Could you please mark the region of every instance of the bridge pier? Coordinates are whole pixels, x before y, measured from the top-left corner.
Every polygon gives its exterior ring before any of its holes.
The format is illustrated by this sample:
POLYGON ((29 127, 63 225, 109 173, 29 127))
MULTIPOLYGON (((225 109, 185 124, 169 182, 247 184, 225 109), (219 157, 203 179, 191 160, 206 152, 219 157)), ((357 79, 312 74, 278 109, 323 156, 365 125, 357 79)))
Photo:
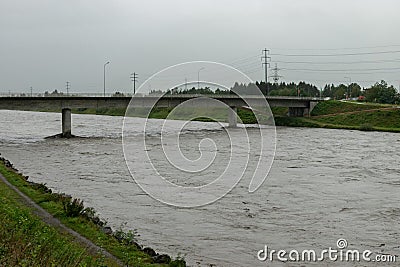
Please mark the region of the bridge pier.
POLYGON ((72 137, 71 130, 72 126, 71 119, 71 109, 69 108, 63 108, 62 111, 62 131, 61 136, 64 138, 70 138, 72 137))
POLYGON ((314 108, 318 103, 317 101, 310 101, 308 105, 308 107, 289 107, 289 117, 297 117, 310 116, 311 113, 314 108))
POLYGON ((301 107, 289 107, 289 117, 302 117, 306 114, 304 113, 307 112, 307 108, 301 107))
POLYGON ((237 107, 233 106, 231 106, 228 112, 228 118, 229 126, 230 128, 234 128, 237 127, 237 107))

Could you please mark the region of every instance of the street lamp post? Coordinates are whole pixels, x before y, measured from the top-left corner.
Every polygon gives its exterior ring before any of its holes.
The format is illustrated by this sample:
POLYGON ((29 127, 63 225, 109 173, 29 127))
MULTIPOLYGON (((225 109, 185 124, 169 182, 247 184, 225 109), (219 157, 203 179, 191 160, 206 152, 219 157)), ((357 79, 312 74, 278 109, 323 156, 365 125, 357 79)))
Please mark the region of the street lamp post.
POLYGON ((104 70, 103 75, 103 95, 105 98, 106 92, 106 66, 111 62, 107 61, 104 65, 103 72, 104 70))
POLYGON ((344 77, 345 79, 349 79, 349 83, 347 89, 348 93, 347 91, 347 96, 349 100, 351 97, 351 92, 350 88, 351 82, 351 77, 344 77))
POLYGON ((200 80, 200 76, 199 75, 200 75, 200 71, 204 69, 204 67, 200 68, 198 71, 198 88, 196 89, 199 89, 200 80))

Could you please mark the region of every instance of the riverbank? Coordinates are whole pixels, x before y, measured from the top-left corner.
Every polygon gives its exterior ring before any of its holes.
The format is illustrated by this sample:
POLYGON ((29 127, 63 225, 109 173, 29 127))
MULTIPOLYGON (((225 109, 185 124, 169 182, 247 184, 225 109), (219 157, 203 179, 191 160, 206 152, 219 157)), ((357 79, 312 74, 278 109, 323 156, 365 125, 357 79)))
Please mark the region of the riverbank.
MULTIPOLYGON (((396 106, 380 104, 370 103, 331 100, 318 103, 311 113, 309 117, 288 117, 288 108, 280 107, 275 107, 271 108, 274 116, 276 126, 301 127, 328 128, 337 129, 344 129, 368 131, 377 131, 400 132, 400 108, 396 106)), ((109 108, 107 109, 74 109, 72 113, 120 116, 125 116, 125 109, 117 108, 109 108)), ((243 123, 248 124, 252 124, 256 123, 256 119, 253 113, 248 110, 238 109, 238 114, 243 123)), ((167 117, 172 108, 154 108, 150 114, 149 118, 163 119, 167 117)))
POLYGON ((334 101, 333 100, 319 103, 312 112, 310 117, 295 118, 305 123, 314 124, 316 127, 325 128, 348 129, 366 131, 375 131, 400 132, 400 107, 392 105, 347 101, 334 101))
POLYGON ((185 261, 180 258, 173 260, 167 255, 161 255, 148 247, 144 248, 136 242, 134 231, 125 232, 120 229, 114 230, 107 226, 105 222, 98 218, 94 210, 90 208, 85 208, 82 201, 78 199, 74 199, 67 195, 53 192, 43 184, 34 183, 15 169, 9 161, 0 157, 0 173, 7 181, 0 181, 0 225, 2 225, 0 232, 0 266, 7 266, 103 266, 186 266, 185 261), (33 205, 29 205, 29 199, 48 212, 47 216, 40 213, 33 205), (24 199, 5 183, 8 183, 29 198, 24 199), (71 231, 61 231, 63 227, 73 230, 71 231), (93 249, 93 247, 101 248, 99 250, 93 249), (81 241, 87 239, 86 243, 81 241))

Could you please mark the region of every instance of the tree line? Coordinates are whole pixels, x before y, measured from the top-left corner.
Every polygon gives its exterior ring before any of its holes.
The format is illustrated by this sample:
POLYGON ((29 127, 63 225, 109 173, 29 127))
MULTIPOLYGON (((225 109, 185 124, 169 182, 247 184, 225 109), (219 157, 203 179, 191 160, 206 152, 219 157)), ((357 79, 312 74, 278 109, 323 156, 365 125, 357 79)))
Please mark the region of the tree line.
MULTIPOLYGON (((166 94, 234 94, 233 92, 244 95, 259 94, 260 90, 264 95, 277 96, 288 96, 311 97, 321 97, 339 100, 344 99, 354 99, 362 101, 391 104, 400 103, 400 95, 394 87, 393 85, 389 85, 383 80, 367 88, 363 88, 358 84, 353 82, 347 85, 343 84, 336 85, 332 84, 326 84, 322 90, 319 90, 317 86, 302 81, 298 83, 291 82, 287 83, 283 82, 279 83, 268 83, 268 90, 265 82, 258 82, 246 84, 236 82, 230 90, 220 89, 213 90, 209 87, 199 88, 194 87, 186 89, 175 88, 167 91, 166 94)), ((163 94, 163 92, 159 90, 152 90, 149 94, 163 94)))
MULTIPOLYGON (((347 85, 343 84, 336 85, 330 84, 325 85, 323 89, 319 90, 315 85, 304 82, 294 83, 295 82, 287 83, 283 82, 279 83, 268 83, 268 94, 272 96, 289 96, 312 97, 328 97, 332 99, 357 99, 361 101, 392 104, 400 102, 400 95, 394 87, 393 85, 389 85, 383 80, 367 88, 362 88, 358 83, 352 83, 347 85)), ((236 83, 233 87, 238 92, 242 93, 251 92, 254 88, 251 83, 248 85, 236 83)), ((263 94, 267 95, 267 90, 265 82, 256 82, 256 84, 263 94)))

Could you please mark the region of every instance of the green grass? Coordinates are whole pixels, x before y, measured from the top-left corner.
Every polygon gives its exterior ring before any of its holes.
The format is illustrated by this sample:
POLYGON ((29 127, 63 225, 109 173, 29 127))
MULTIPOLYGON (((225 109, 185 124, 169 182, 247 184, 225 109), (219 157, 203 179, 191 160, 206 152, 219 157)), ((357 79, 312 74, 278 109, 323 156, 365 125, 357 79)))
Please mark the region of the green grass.
MULTIPOLYGON (((154 264, 152 258, 147 254, 142 251, 133 243, 119 241, 112 235, 104 233, 100 225, 96 224, 86 216, 81 215, 77 217, 68 217, 64 208, 62 195, 51 193, 44 185, 30 183, 26 181, 22 175, 17 173, 13 170, 6 167, 3 161, 0 161, 0 173, 12 184, 55 217, 59 219, 63 224, 79 233, 87 238, 97 245, 105 249, 118 258, 125 264, 132 266, 168 266, 167 264, 154 264)), ((185 266, 183 259, 178 259, 168 264, 171 266, 185 266)), ((5 209, 13 210, 17 203, 13 203, 10 207, 5 209)), ((6 231, 9 231, 14 228, 5 227, 6 231)), ((1 198, 6 198, 4 195, 0 193, 1 198)), ((55 265, 62 266, 63 264, 57 264, 55 265)), ((27 236, 27 240, 29 240, 29 236, 27 236)))
POLYGON ((313 116, 317 116, 331 114, 350 112, 354 112, 359 111, 376 109, 380 108, 389 107, 386 105, 370 103, 348 102, 332 100, 328 100, 330 101, 325 101, 318 103, 318 104, 313 110, 311 114, 313 116))
MULTIPOLYGON (((227 122, 227 115, 225 110, 219 113, 212 109, 204 111, 204 110, 197 111, 194 109, 192 109, 184 114, 180 114, 182 118, 186 118, 190 116, 196 117, 195 121, 199 121, 208 122, 214 121, 227 122), (207 117, 210 117, 214 119, 208 119, 207 117)), ((126 109, 120 108, 102 108, 98 109, 92 108, 80 108, 78 109, 72 109, 72 113, 79 114, 93 114, 97 115, 120 116, 125 116, 126 109)), ((257 122, 256 116, 254 115, 252 111, 243 109, 237 109, 238 115, 244 124, 256 124, 257 122)), ((169 114, 173 111, 173 108, 165 108, 157 107, 152 109, 149 115, 149 118, 158 119, 163 119, 167 118, 169 114)), ((288 112, 288 108, 282 107, 272 107, 271 110, 274 116, 286 116, 288 112)), ((130 111, 137 117, 146 117, 146 108, 142 113, 139 109, 130 111)), ((39 110, 45 112, 61 112, 58 110, 39 110)), ((179 114, 174 114, 174 119, 179 119, 179 114)), ((265 116, 260 115, 260 119, 263 120, 265 116)))
POLYGON ((288 108, 286 107, 271 107, 271 110, 274 116, 287 116, 288 112, 288 108))
POLYGON ((387 105, 371 103, 347 102, 330 100, 318 103, 318 104, 311 113, 312 117, 289 117, 281 112, 281 113, 274 112, 275 116, 275 124, 278 126, 303 127, 313 127, 339 129, 347 129, 367 131, 377 131, 400 132, 400 109, 387 109, 393 107, 393 105, 387 105))
POLYGON ((93 255, 82 245, 73 240, 71 236, 61 233, 56 229, 43 222, 40 218, 33 214, 29 208, 22 204, 20 196, 0 180, 0 266, 118 266, 116 262, 101 255, 93 255))
POLYGON ((316 128, 321 127, 321 123, 320 125, 319 123, 304 117, 286 117, 278 116, 276 117, 275 118, 275 125, 278 126, 297 127, 305 127, 316 128))
POLYGON ((97 109, 93 108, 81 108, 79 109, 71 109, 72 113, 85 114, 107 115, 112 116, 124 116, 125 114, 126 109, 124 108, 101 108, 97 109))
POLYGON ((395 110, 378 110, 371 112, 363 112, 351 114, 340 114, 333 116, 321 117, 313 118, 312 120, 319 123, 323 124, 338 125, 344 125, 353 127, 357 128, 361 130, 375 130, 400 131, 400 108, 395 110))
POLYGON ((173 109, 174 108, 153 108, 151 112, 150 113, 149 117, 151 118, 158 119, 165 119, 168 115, 173 109))
MULTIPOLYGON (((309 118, 288 117, 288 108, 282 107, 271 107, 274 117, 276 126, 305 127, 336 128, 343 129, 370 130, 381 131, 400 132, 400 110, 378 110, 392 107, 392 105, 388 105, 372 103, 365 103, 330 100, 321 102, 314 108, 309 118), (354 111, 354 114, 349 113, 354 111)), ((107 108, 105 109, 77 109, 73 110, 74 113, 107 115, 118 116, 125 116, 125 110, 118 108, 107 108)), ((195 120, 200 121, 214 121, 206 117, 209 116, 221 122, 227 122, 227 114, 222 112, 219 114, 210 110, 203 112, 197 112, 198 116, 195 120)), ((242 109, 238 109, 238 114, 243 123, 248 124, 253 124, 257 123, 256 118, 252 111, 242 109)), ((165 119, 169 115, 173 108, 153 108, 148 118, 165 119)), ((193 109, 191 114, 182 114, 185 119, 189 115, 196 117, 196 112, 193 109)), ((180 118, 175 113, 175 118, 180 118)))

